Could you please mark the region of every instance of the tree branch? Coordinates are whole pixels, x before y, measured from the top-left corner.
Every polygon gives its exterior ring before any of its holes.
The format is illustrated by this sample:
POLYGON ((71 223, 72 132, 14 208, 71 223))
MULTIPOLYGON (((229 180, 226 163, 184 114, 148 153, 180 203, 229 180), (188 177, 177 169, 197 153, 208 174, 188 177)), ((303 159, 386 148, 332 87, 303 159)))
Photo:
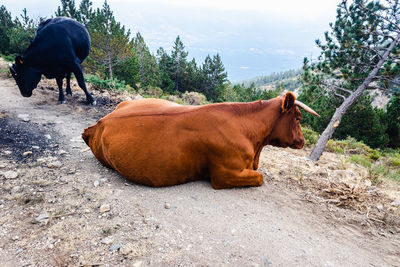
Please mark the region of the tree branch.
POLYGON ((343 98, 343 100, 346 100, 346 97, 340 94, 335 91, 333 93, 335 94, 333 95, 343 98))

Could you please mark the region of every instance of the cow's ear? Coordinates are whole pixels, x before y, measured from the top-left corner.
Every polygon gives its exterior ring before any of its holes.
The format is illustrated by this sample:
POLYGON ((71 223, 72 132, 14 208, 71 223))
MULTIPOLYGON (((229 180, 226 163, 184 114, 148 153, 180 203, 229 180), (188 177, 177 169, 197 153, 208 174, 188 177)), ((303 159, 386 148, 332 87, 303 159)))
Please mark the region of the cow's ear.
POLYGON ((282 112, 285 112, 290 110, 295 104, 296 97, 295 96, 292 92, 288 92, 283 96, 282 103, 282 112))
POLYGON ((23 64, 23 60, 21 56, 17 56, 15 60, 17 66, 18 65, 22 65, 23 64))

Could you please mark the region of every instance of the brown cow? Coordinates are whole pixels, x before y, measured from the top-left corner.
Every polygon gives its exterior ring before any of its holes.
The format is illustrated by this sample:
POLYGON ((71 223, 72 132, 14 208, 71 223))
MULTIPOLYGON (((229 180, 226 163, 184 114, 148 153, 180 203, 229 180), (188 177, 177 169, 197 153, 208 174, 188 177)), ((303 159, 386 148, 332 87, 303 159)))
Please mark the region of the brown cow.
POLYGON ((247 103, 223 103, 200 106, 185 106, 159 99, 146 99, 121 102, 114 111, 101 119, 94 125, 84 130, 82 137, 100 162, 115 170, 128 179, 137 183, 155 187, 170 186, 203 179, 210 179, 213 188, 218 189, 245 186, 261 186, 264 177, 257 171, 260 152, 264 146, 268 144, 281 147, 302 148, 305 142, 300 128, 301 114, 297 105, 318 116, 314 111, 295 99, 294 95, 288 91, 284 96, 265 101, 258 101, 247 103))

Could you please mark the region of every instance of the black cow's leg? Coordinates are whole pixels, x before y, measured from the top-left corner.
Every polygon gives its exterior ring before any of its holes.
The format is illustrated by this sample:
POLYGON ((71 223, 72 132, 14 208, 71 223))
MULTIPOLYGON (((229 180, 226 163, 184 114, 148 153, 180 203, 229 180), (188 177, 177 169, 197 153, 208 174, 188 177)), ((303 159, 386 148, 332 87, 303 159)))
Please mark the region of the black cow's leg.
POLYGON ((67 82, 66 89, 66 94, 68 95, 72 95, 72 91, 70 85, 71 72, 67 72, 66 77, 66 84, 67 82))
POLYGON ((58 103, 60 104, 64 104, 66 103, 64 94, 62 86, 63 82, 62 83, 63 79, 62 77, 60 78, 56 78, 57 84, 59 88, 59 94, 58 103))
POLYGON ((81 68, 79 64, 76 64, 76 65, 73 72, 77 80, 78 84, 82 89, 84 92, 86 96, 87 101, 89 104, 96 105, 96 102, 92 95, 88 92, 86 87, 83 74, 81 68))

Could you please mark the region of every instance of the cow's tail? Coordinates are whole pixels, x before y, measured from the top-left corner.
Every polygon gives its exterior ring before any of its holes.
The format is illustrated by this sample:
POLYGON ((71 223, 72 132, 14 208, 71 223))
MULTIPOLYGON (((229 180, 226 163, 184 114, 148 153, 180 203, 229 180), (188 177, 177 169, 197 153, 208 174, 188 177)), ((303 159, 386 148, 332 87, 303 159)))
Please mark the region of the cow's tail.
POLYGON ((98 125, 94 124, 96 125, 93 125, 83 130, 85 131, 82 134, 82 138, 89 147, 90 147, 90 141, 92 140, 96 130, 96 126, 98 125))

